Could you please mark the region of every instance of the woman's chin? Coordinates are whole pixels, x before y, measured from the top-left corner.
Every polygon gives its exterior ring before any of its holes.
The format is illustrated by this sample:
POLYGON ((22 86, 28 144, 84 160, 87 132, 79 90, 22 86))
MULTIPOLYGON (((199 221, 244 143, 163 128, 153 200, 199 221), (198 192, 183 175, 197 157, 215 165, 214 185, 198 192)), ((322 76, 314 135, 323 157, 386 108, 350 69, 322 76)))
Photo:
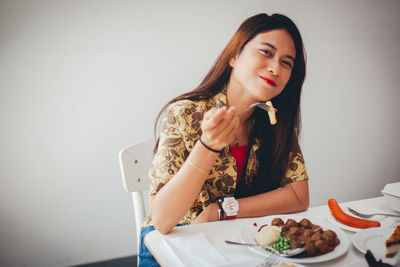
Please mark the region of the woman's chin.
POLYGON ((274 97, 270 95, 261 95, 257 97, 257 100, 260 102, 266 102, 272 99, 274 97))

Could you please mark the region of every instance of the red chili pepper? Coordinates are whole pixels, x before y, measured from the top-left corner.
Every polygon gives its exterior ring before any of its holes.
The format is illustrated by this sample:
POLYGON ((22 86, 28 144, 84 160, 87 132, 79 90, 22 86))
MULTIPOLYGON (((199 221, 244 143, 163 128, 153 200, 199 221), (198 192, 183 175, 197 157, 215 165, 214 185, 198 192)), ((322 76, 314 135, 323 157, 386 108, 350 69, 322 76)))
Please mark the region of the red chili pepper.
POLYGON ((330 209, 333 216, 339 221, 344 224, 352 227, 365 229, 366 228, 376 227, 380 227, 380 223, 377 221, 373 221, 361 219, 351 216, 345 213, 340 207, 335 199, 329 199, 328 201, 328 205, 330 209))

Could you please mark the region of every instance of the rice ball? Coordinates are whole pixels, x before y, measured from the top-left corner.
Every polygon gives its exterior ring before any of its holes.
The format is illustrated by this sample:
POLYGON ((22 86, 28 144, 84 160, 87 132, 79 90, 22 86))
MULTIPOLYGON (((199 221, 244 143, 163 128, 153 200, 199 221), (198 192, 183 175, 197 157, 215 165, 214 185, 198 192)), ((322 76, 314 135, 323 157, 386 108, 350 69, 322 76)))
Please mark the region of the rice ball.
POLYGON ((262 246, 269 246, 276 242, 279 237, 280 237, 281 233, 281 227, 275 226, 263 226, 255 235, 255 239, 256 243, 262 246))

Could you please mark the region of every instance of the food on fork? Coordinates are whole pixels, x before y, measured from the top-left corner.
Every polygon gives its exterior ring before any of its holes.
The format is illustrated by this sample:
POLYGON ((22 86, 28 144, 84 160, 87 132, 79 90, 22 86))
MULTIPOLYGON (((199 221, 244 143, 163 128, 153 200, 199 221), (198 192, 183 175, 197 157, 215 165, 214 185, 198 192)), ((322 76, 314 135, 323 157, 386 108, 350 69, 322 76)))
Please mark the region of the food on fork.
POLYGON ((386 249, 386 257, 394 257, 396 254, 400 249, 400 225, 397 225, 397 226, 391 236, 387 239, 385 243, 386 249))
POLYGON ((272 109, 268 111, 268 114, 270 122, 271 125, 275 125, 277 122, 276 116, 276 112, 271 101, 267 101, 266 104, 267 105, 271 107, 272 107, 272 109))
POLYGON ((380 227, 380 223, 377 221, 367 220, 354 217, 347 214, 342 210, 335 199, 329 199, 328 201, 328 205, 331 212, 333 216, 334 217, 340 222, 348 226, 364 229, 369 228, 376 227, 380 227))

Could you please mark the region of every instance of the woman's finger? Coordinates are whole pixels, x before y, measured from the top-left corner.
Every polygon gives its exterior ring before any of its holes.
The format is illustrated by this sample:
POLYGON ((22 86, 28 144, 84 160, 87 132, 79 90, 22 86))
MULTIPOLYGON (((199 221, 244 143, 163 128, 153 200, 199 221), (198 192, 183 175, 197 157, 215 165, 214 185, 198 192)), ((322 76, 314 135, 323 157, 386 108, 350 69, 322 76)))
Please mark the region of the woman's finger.
POLYGON ((228 109, 226 109, 220 113, 218 117, 216 116, 214 120, 213 119, 213 124, 210 124, 209 130, 214 130, 212 131, 220 132, 224 130, 231 122, 236 113, 236 109, 235 107, 231 107, 228 109))
POLYGON ((216 113, 217 109, 214 107, 212 108, 205 113, 204 116, 203 120, 207 120, 209 119, 216 113))
POLYGON ((207 118, 206 120, 206 115, 204 116, 205 118, 203 121, 202 126, 207 129, 210 130, 216 127, 220 126, 220 124, 226 114, 226 107, 224 107, 222 108, 217 110, 213 113, 207 114, 207 118))
POLYGON ((228 109, 224 109, 218 110, 212 117, 212 113, 208 119, 209 120, 203 120, 202 127, 202 140, 209 146, 218 150, 230 144, 234 140, 234 136, 236 131, 239 124, 239 118, 236 114, 236 107, 231 107, 228 109))
POLYGON ((235 133, 239 124, 239 117, 235 115, 237 114, 233 108, 229 113, 226 114, 223 121, 218 126, 211 129, 207 129, 207 131, 203 132, 204 138, 212 145, 219 147, 224 147, 231 143, 234 138, 235 133))
POLYGON ((222 136, 223 136, 227 145, 234 141, 235 135, 236 132, 239 125, 239 122, 240 120, 238 116, 235 116, 231 121, 231 123, 219 134, 222 136))
POLYGON ((232 121, 236 115, 236 108, 234 107, 230 107, 227 111, 224 118, 222 119, 225 120, 221 123, 220 124, 219 131, 224 132, 226 128, 230 126, 232 122, 232 121))

